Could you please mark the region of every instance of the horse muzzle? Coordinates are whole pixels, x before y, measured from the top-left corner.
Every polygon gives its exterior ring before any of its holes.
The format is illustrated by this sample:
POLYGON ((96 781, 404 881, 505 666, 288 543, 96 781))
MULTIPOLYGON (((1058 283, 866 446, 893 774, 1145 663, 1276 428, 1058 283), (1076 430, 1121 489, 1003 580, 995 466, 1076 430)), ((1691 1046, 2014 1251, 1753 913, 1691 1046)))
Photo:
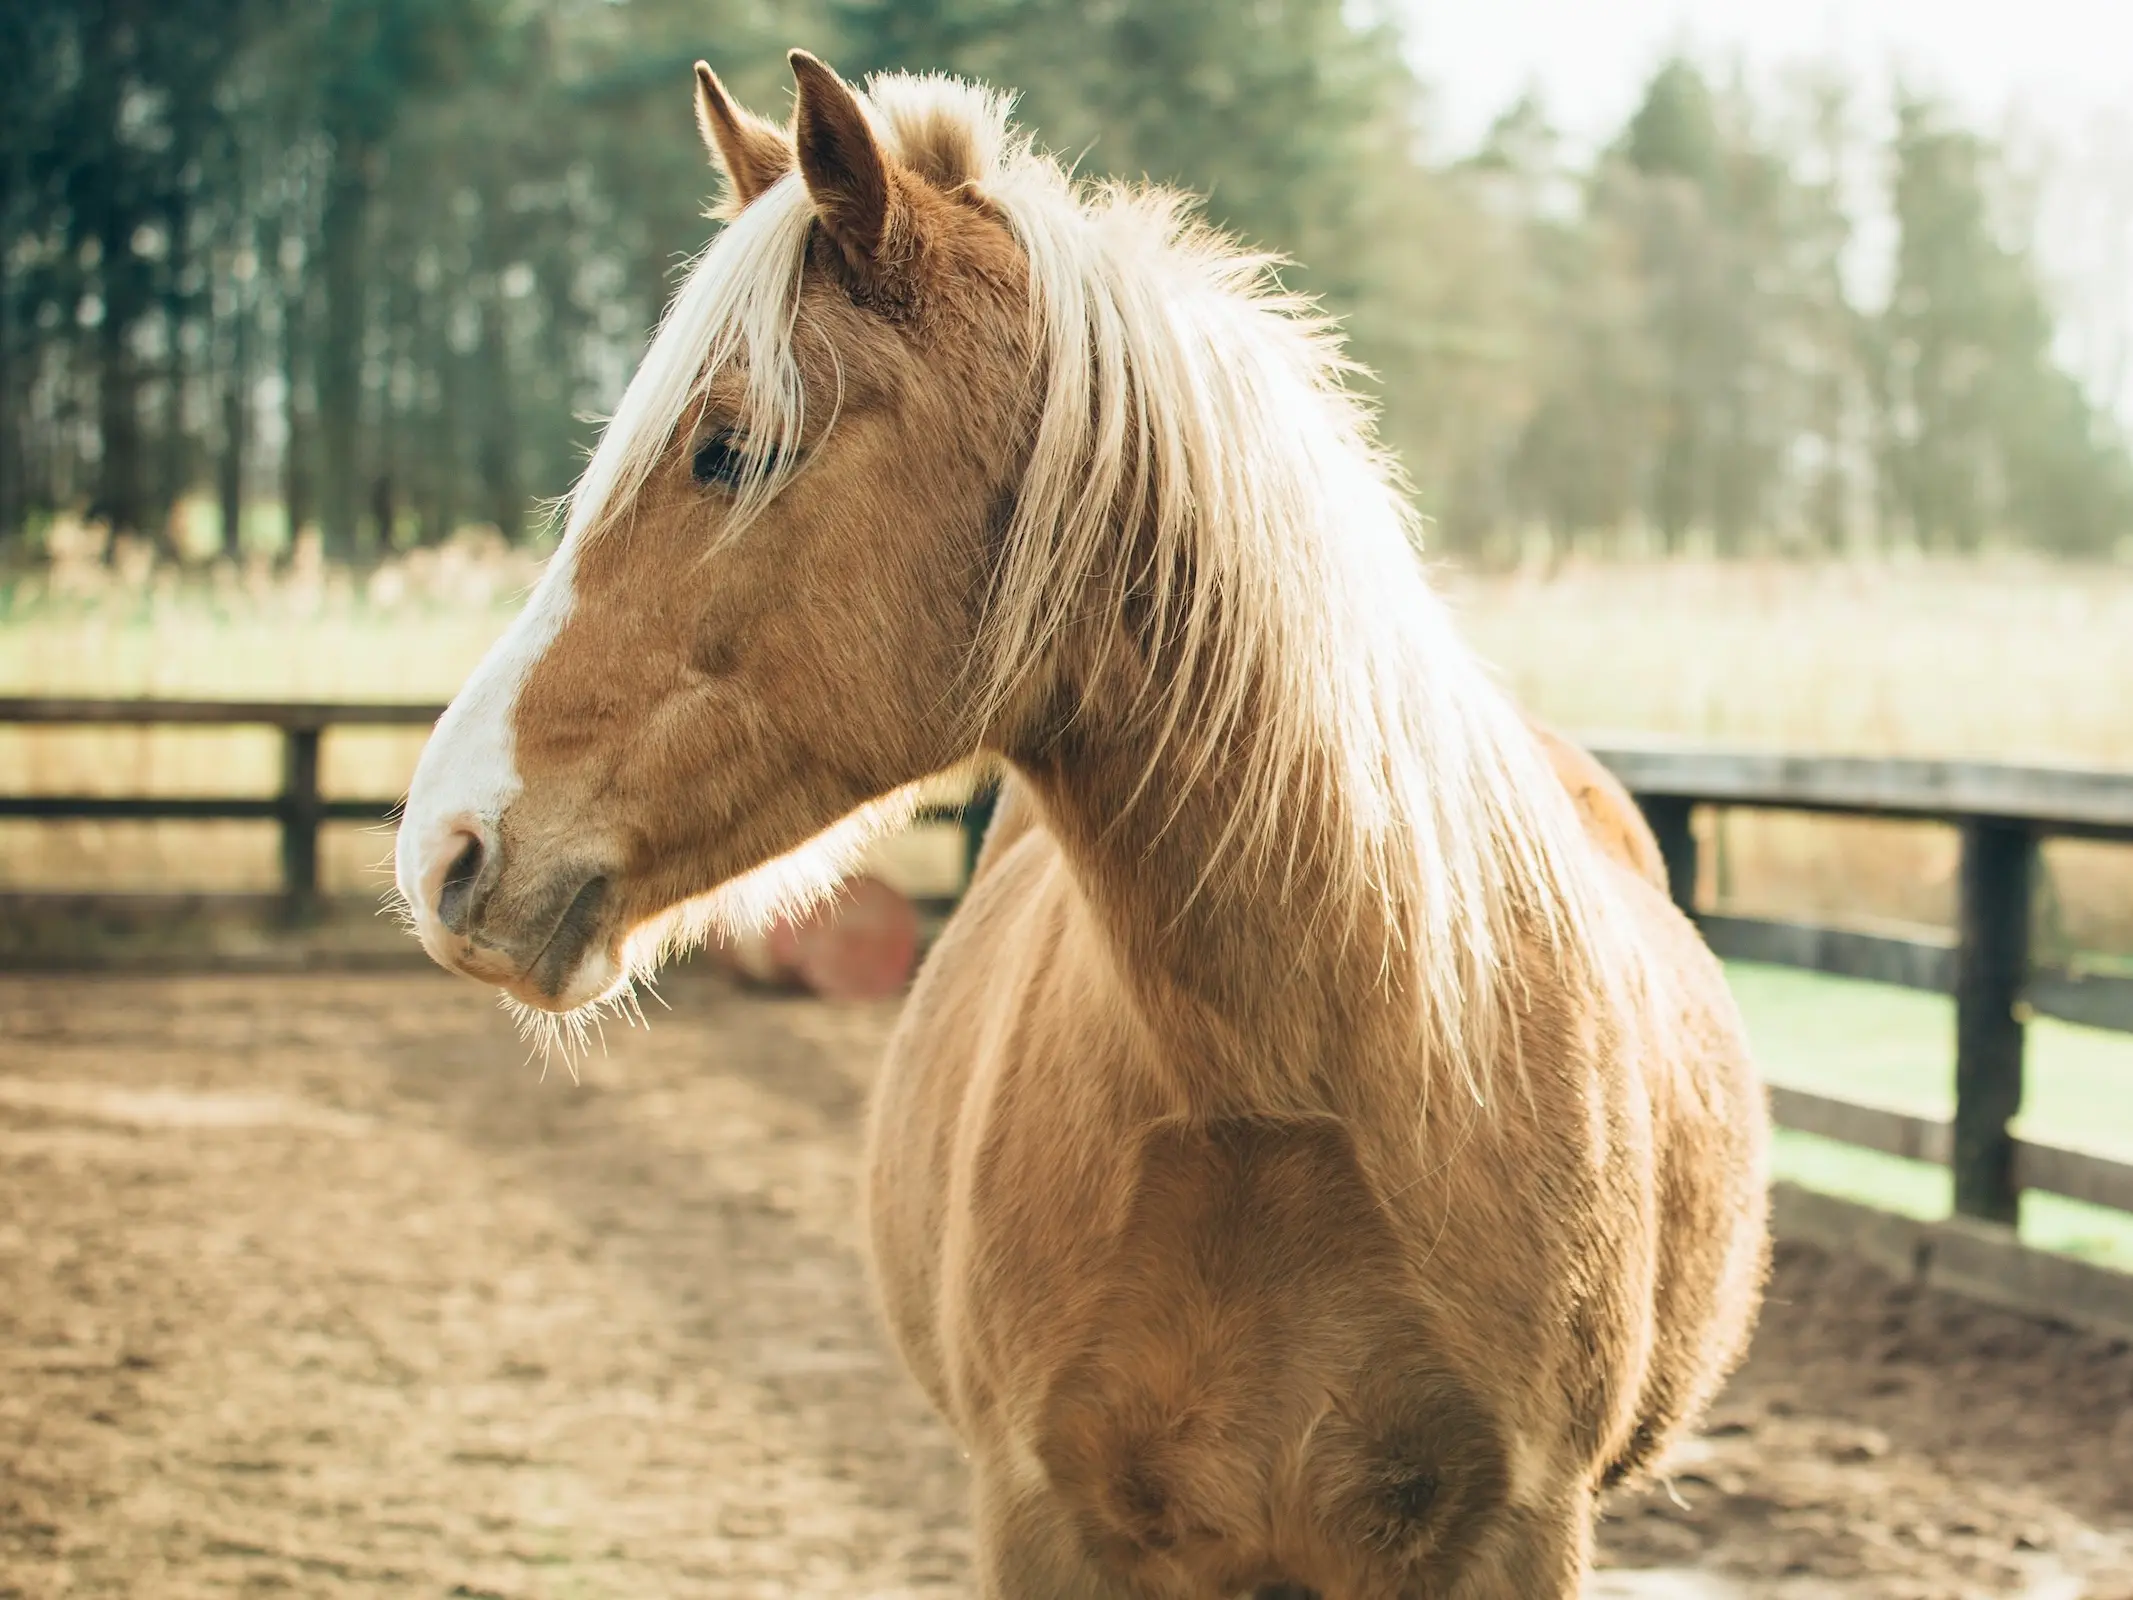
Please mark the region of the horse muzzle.
POLYGON ((474 817, 459 817, 432 831, 402 855, 402 888, 424 948, 442 967, 498 988, 543 1011, 568 1012, 611 992, 623 974, 615 928, 613 881, 608 873, 581 863, 512 862, 496 830, 474 817))

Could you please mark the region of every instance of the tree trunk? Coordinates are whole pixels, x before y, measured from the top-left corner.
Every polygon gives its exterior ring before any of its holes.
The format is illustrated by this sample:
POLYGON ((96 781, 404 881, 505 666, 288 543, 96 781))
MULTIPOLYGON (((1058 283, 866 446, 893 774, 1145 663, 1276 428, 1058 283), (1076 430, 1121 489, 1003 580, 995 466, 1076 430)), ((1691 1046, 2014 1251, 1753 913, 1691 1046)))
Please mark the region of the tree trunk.
POLYGON ((317 363, 320 440, 320 515, 327 553, 344 561, 355 556, 360 515, 360 427, 364 281, 363 253, 370 198, 365 151, 351 139, 338 143, 331 168, 321 230, 324 288, 324 322, 317 363))
POLYGON ((464 403, 464 356, 453 347, 450 329, 454 301, 439 295, 430 347, 437 365, 437 404, 427 440, 426 467, 428 494, 423 513, 422 541, 434 545, 449 537, 458 518, 462 468, 460 421, 464 403))
POLYGON ((182 193, 173 193, 165 206, 163 220, 167 236, 161 268, 162 310, 165 326, 164 404, 157 479, 149 509, 151 521, 169 555, 179 554, 172 538, 171 511, 190 486, 194 459, 192 439, 186 427, 187 367, 183 333, 193 306, 193 297, 184 290, 185 244, 191 214, 182 193))
POLYGON ((132 339, 151 299, 146 264, 132 248, 143 205, 137 159, 121 132, 122 88, 134 73, 138 33, 128 7, 119 0, 107 0, 86 13, 81 37, 86 48, 78 125, 85 144, 70 182, 70 201, 87 220, 97 247, 95 282, 102 309, 94 334, 99 450, 89 514, 107 522, 115 533, 132 534, 143 524, 139 365, 132 339))
POLYGON ((480 467, 491 519, 507 540, 516 543, 524 532, 524 495, 518 469, 516 413, 510 380, 508 354, 503 328, 504 308, 493 274, 486 285, 487 294, 481 309, 481 329, 478 355, 482 392, 477 401, 480 417, 480 467))
POLYGON ((301 271, 285 274, 282 307, 282 344, 285 432, 283 468, 285 516, 292 548, 296 536, 315 516, 311 454, 310 419, 304 392, 308 351, 306 282, 301 271))
MULTIPOLYGON (((31 362, 17 359, 35 346, 18 335, 18 328, 31 322, 31 313, 24 303, 27 274, 10 270, 16 251, 0 252, 0 556, 22 535, 27 510, 25 417, 29 409, 23 398, 31 362)), ((0 237, 15 238, 29 231, 30 201, 27 151, 19 141, 0 178, 0 237)))
MULTIPOLYGON (((15 276, 6 270, 5 258, 0 256, 0 557, 4 557, 9 546, 22 535, 25 514, 23 412, 19 391, 25 386, 17 371, 17 323, 20 286, 15 276)), ((12 204, 0 210, 0 216, 12 221, 12 204)))
POLYGON ((235 275, 235 292, 228 365, 222 402, 222 452, 218 467, 218 492, 224 553, 233 556, 241 552, 241 524, 250 427, 251 383, 251 331, 253 304, 250 275, 240 272, 235 275))
POLYGON ((97 335, 98 410, 101 451, 98 487, 92 503, 92 514, 107 522, 115 534, 135 534, 145 524, 139 405, 141 376, 133 338, 148 301, 148 287, 140 259, 133 251, 134 218, 131 209, 114 195, 104 218, 101 243, 102 318, 97 335))
POLYGON ((377 554, 383 559, 396 549, 396 526, 423 451, 422 442, 410 436, 411 411, 419 415, 419 398, 411 395, 406 409, 400 401, 398 377, 405 366, 413 366, 421 314, 420 302, 409 273, 395 275, 385 299, 385 376, 377 391, 370 476, 369 509, 377 554))

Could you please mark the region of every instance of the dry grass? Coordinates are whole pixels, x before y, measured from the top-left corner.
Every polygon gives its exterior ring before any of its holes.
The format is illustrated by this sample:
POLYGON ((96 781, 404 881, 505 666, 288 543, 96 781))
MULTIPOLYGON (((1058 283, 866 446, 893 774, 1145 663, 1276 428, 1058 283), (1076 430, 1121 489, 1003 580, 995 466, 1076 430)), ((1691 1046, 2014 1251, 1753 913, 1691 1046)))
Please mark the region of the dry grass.
MULTIPOLYGON (((107 561, 93 529, 61 529, 53 539, 53 564, 14 585, 0 611, 0 693, 118 696, 444 701, 517 608, 537 565, 482 530, 378 570, 362 583, 320 561, 315 542, 302 545, 286 565, 220 563, 189 574, 154 566, 140 547, 123 547, 107 561)), ((279 882, 275 834, 260 824, 46 824, 0 823, 0 886, 40 890, 267 890, 279 882)), ((89 794, 267 794, 279 784, 279 744, 266 730, 0 729, 0 773, 10 788, 89 794)), ((423 738, 420 730, 349 730, 328 735, 322 754, 322 780, 329 794, 395 797, 404 787, 423 738)), ((386 840, 361 828, 335 827, 322 843, 322 873, 329 889, 383 888, 374 868, 387 854, 386 840)))
POLYGON ((1471 637, 1525 702, 1567 726, 1594 735, 1619 731, 1717 744, 1791 748, 1826 753, 1896 754, 2133 768, 2133 569, 1995 561, 1983 563, 1595 566, 1504 579, 1446 575, 1471 637))
MULTIPOLYGON (((1713 745, 1831 753, 1927 756, 2133 769, 2133 570, 2006 561, 1975 563, 1599 566, 1487 579, 1446 575, 1472 637, 1524 702, 1559 725, 1591 737, 1657 737, 1713 745)), ((1934 827, 1733 814, 1708 837, 1706 893, 1732 909, 1764 914, 1945 924, 1952 918, 1956 853, 1951 831, 1934 827)), ((2043 914, 2046 944, 2090 950, 2133 950, 2133 850, 2091 845, 2049 845, 2043 914)))
MULTIPOLYGON (((2133 570, 1996 562, 1983 564, 1589 566, 1500 578, 1444 573, 1471 636, 1528 706, 1578 733, 1830 752, 1932 755, 2133 768, 2133 570)), ((183 579, 129 551, 107 563, 88 534, 60 543, 54 568, 16 586, 0 607, 0 693, 445 700, 514 610, 534 565, 478 532, 355 581, 303 550, 282 571, 221 565, 183 579)), ((1737 815, 1712 840, 1710 890, 1729 905, 1766 912, 1945 923, 1951 906, 1954 849, 1943 829, 1737 815)), ((15 825, 0 827, 0 886, 16 888, 269 888, 276 872, 272 832, 252 825, 15 825)), ((267 734, 0 730, 0 779, 10 787, 113 793, 271 791, 279 757, 267 734)), ((2047 930, 2077 947, 2133 949, 2133 850, 2053 846, 2047 930)), ((330 793, 394 795, 411 769, 420 734, 353 730, 328 737, 324 774, 330 793)), ((324 865, 329 886, 369 887, 386 842, 349 829, 328 837, 324 865)), ((946 861, 937 850, 908 870, 937 878, 946 861)))

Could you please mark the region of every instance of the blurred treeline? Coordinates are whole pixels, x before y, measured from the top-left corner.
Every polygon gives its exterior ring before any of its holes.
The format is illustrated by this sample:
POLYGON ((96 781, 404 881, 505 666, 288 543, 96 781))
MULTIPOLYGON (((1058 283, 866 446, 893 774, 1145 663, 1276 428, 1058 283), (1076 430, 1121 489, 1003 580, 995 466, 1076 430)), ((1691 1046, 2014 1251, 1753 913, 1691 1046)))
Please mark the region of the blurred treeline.
POLYGON ((2133 533, 2133 467, 2119 422, 2061 367, 2017 177, 1992 143, 1930 99, 1806 72, 1763 94, 1682 60, 1656 72, 1633 119, 1598 157, 1572 161, 1535 104, 1508 107, 1482 149, 1450 158, 1427 151, 1425 95, 1392 28, 1342 0, 805 0, 770 11, 744 0, 0 0, 0 539, 15 546, 57 512, 163 540, 198 524, 267 545, 316 523, 331 554, 358 559, 484 522, 520 538, 577 471, 597 413, 612 406, 686 254, 702 244, 708 176, 689 118, 689 61, 706 55, 751 104, 777 115, 788 105, 783 49, 805 42, 852 76, 882 67, 946 68, 1022 89, 1025 120, 1084 170, 1147 174, 1204 192, 1217 221, 1298 261, 1293 277, 1346 319, 1440 546, 1498 558, 1550 545, 1717 553, 2026 547, 2082 556, 2118 551, 2133 533), (1861 229, 1885 237, 1875 292, 1858 289, 1861 229))

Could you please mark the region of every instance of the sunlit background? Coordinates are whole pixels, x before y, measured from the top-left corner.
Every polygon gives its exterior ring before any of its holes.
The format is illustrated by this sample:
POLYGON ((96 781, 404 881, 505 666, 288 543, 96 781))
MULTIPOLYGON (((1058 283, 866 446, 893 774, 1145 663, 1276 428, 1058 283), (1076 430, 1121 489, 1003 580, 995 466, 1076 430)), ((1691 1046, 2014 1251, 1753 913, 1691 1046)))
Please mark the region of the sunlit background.
MULTIPOLYGON (((552 540, 552 518, 684 265, 709 240, 712 179, 690 115, 690 62, 705 56, 749 105, 780 118, 791 104, 785 50, 805 44, 853 79, 884 69, 958 72, 1018 90, 1023 121, 1082 170, 1186 186, 1220 225, 1287 258, 1286 277, 1340 318, 1427 523, 1426 556, 1483 653, 1534 712, 1591 740, 2133 769, 2133 6, 2096 0, 1957 6, 1945 0, 599 0, 20 0, 0 6, 0 695, 443 702, 512 614, 552 540)), ((91 964, 170 952, 105 905, 187 907, 177 939, 265 962, 290 928, 223 929, 183 896, 267 896, 283 871, 271 822, 0 820, 0 958, 48 958, 38 905, 91 964)), ((1956 915, 1958 841, 1944 826, 1731 812, 1698 821, 1706 907, 1943 940, 1956 915)), ((1772 1080, 1945 1118, 1953 1009, 1947 997, 1738 962, 1731 974, 1772 1080)), ((0 792, 105 796, 274 794, 284 757, 267 730, 0 727, 0 792)), ((2024 1138, 2133 1155, 2133 1042, 2042 1017, 2031 1024, 2024 1138)), ((2133 975, 2133 850, 2048 842, 2034 919, 2037 960, 2074 973, 2133 975)), ((1923 1218, 1948 1212, 1947 1170, 1787 1132, 1782 1174, 1923 1218)), ((334 905, 305 934, 368 960, 410 947, 374 915, 387 841, 375 827, 325 829, 322 880, 334 905)), ((322 753, 328 795, 399 794, 422 735, 391 728, 333 732, 322 753)), ((2133 1266, 2127 1216, 2038 1193, 2024 1200, 2023 1236, 2051 1250, 2133 1266)), ((962 844, 939 828, 886 844, 871 869, 915 897, 955 892, 962 844)))

